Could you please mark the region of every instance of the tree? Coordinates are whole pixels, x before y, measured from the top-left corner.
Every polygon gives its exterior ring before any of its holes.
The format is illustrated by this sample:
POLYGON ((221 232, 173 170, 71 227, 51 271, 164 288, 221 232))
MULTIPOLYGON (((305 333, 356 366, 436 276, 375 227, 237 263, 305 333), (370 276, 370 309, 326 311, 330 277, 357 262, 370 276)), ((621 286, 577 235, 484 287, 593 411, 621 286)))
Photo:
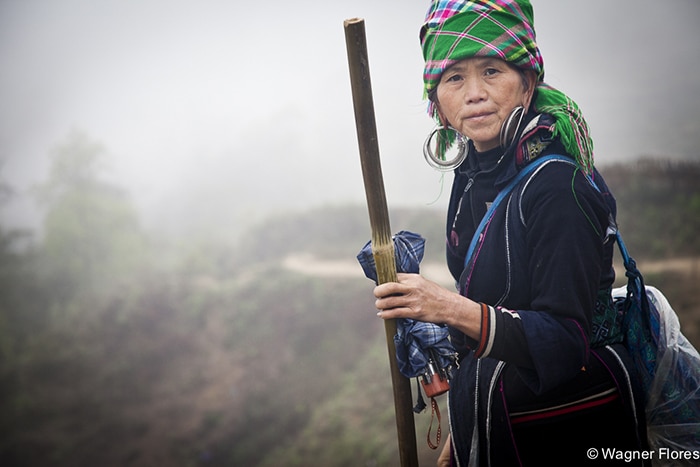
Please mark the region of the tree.
POLYGON ((105 151, 102 145, 91 140, 82 132, 72 132, 64 143, 58 146, 51 154, 51 166, 48 180, 37 189, 38 198, 46 213, 44 221, 43 252, 46 263, 46 271, 54 285, 55 297, 69 301, 75 294, 91 296, 110 290, 123 279, 128 277, 143 259, 145 252, 145 241, 135 209, 126 194, 120 189, 102 180, 100 176, 103 166, 105 151))

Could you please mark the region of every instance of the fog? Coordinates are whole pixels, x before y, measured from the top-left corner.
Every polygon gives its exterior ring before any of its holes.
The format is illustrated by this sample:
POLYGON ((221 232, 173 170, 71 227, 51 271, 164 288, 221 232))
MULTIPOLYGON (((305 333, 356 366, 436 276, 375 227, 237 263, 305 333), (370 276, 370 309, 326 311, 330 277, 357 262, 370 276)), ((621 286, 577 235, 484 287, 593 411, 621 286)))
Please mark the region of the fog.
MULTIPOLYGON (((13 192, 0 209, 2 226, 35 227, 40 219, 31 196, 31 187, 47 178, 50 151, 76 129, 105 147, 108 160, 104 175, 131 194, 147 225, 170 229, 214 229, 289 210, 329 204, 355 203, 364 201, 342 21, 355 16, 365 18, 380 148, 389 205, 445 205, 447 180, 428 167, 422 159, 421 145, 434 123, 426 116, 421 83, 422 61, 417 34, 429 2, 388 0, 280 1, 259 2, 146 0, 38 0, 24 1, 0 0, 0 178, 13 192)), ((598 165, 644 157, 700 158, 700 62, 700 3, 696 0, 631 0, 571 2, 534 0, 536 31, 545 62, 546 81, 578 101, 591 126, 598 165)))
MULTIPOLYGON (((451 179, 427 167, 420 148, 432 127, 422 95, 422 61, 418 37, 428 0, 235 1, 229 0, 0 0, 0 363, 1 465, 280 465, 280 459, 308 465, 388 465, 397 457, 383 323, 376 317, 371 284, 353 257, 369 236, 352 101, 343 26, 345 18, 365 18, 378 134, 389 208, 435 208, 392 210, 392 227, 414 229, 428 239, 422 274, 439 281, 445 272, 442 218, 451 179), (90 151, 102 147, 99 177, 93 177, 90 151), (43 184, 44 206, 39 206, 36 187, 43 184), (36 229, 26 235, 13 229, 36 229)), ((538 40, 544 56, 547 81, 577 100, 591 127, 599 165, 641 158, 700 159, 699 0, 590 0, 584 1, 534 0, 538 40)), ((697 210, 689 187, 697 177, 682 166, 655 178, 636 174, 627 199, 648 191, 655 199, 620 211, 638 223, 625 231, 629 249, 659 260, 656 272, 647 282, 668 292, 688 335, 698 342, 697 271, 697 210)), ((420 450, 431 419, 429 411, 417 418, 420 450)))

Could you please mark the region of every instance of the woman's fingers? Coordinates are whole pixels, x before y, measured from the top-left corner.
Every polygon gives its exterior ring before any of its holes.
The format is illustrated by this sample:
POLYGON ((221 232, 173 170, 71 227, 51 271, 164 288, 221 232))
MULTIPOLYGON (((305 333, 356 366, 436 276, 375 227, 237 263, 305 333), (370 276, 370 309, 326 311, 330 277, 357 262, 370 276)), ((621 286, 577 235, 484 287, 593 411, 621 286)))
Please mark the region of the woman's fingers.
POLYGON ((420 305, 420 289, 421 277, 416 274, 404 274, 402 273, 398 275, 398 282, 392 282, 379 285, 374 290, 374 294, 377 299, 375 305, 379 312, 377 315, 385 319, 396 318, 417 318, 416 314, 420 305))

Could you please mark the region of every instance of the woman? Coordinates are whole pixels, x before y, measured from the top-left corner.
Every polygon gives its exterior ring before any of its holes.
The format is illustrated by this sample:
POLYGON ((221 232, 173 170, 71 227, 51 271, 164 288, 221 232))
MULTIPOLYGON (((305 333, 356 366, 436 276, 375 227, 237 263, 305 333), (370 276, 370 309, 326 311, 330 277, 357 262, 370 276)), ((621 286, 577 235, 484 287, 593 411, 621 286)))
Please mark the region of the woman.
POLYGON ((468 156, 456 168, 447 218, 447 264, 459 287, 458 294, 416 275, 399 273, 398 282, 378 285, 374 292, 380 318, 409 318, 447 324, 461 364, 449 391, 450 437, 438 462, 449 465, 591 465, 596 449, 602 460, 603 449, 638 450, 645 448, 643 415, 635 410, 634 376, 628 372, 610 291, 614 278, 612 264, 615 203, 592 163, 592 147, 586 123, 573 100, 544 83, 543 61, 536 43, 531 5, 525 0, 440 1, 432 3, 420 35, 425 61, 424 83, 431 113, 441 125, 425 146, 437 139, 437 158, 428 146, 429 155, 442 166, 440 147, 460 141, 468 156), (496 210, 471 259, 466 257, 472 237, 498 192, 531 162, 550 154, 567 155, 569 162, 554 161, 544 165, 520 182, 496 210))

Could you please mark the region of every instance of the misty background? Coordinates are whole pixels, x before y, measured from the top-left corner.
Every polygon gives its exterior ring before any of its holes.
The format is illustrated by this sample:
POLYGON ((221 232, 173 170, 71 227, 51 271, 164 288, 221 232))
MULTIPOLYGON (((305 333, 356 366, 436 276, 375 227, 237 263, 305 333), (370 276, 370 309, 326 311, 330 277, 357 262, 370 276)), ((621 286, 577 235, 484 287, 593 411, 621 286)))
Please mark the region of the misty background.
MULTIPOLYGON (((218 1, 180 1, 0 0, 0 178, 13 191, 0 210, 3 225, 36 228, 41 220, 30 190, 47 177, 50 152, 76 131, 101 144, 107 153, 104 175, 129 192, 146 226, 176 233, 232 234, 240 224, 276 213, 323 205, 363 202, 364 197, 355 130, 342 20, 358 16, 365 19, 379 141, 389 206, 433 206, 441 209, 446 203, 449 180, 426 166, 420 147, 434 123, 427 117, 422 92, 422 62, 418 34, 428 1, 369 0, 240 2, 218 1)), ((598 165, 658 155, 679 159, 697 158, 700 141, 700 27, 700 1, 672 0, 662 4, 649 0, 566 2, 554 0, 534 0, 535 25, 545 62, 546 80, 578 102, 591 127, 598 165)))
MULTIPOLYGON (((422 94, 422 60, 418 37, 428 1, 358 0, 264 2, 155 0, 0 0, 0 464, 18 467, 55 466, 390 466, 398 459, 384 326, 374 313, 372 286, 353 257, 370 236, 356 135, 343 26, 345 18, 365 18, 380 150, 393 231, 408 228, 427 238, 422 274, 450 288, 454 283, 444 265, 444 215, 452 176, 435 172, 423 161, 422 143, 433 127, 422 94)), ((700 344, 700 304, 696 296, 700 265, 700 126, 699 1, 591 0, 584 2, 534 0, 536 28, 549 83, 578 101, 591 127, 599 167, 618 200, 618 222, 647 282, 666 292, 691 343, 700 344)), ((431 411, 414 416, 421 465, 434 465, 436 454, 425 443, 431 411)))

